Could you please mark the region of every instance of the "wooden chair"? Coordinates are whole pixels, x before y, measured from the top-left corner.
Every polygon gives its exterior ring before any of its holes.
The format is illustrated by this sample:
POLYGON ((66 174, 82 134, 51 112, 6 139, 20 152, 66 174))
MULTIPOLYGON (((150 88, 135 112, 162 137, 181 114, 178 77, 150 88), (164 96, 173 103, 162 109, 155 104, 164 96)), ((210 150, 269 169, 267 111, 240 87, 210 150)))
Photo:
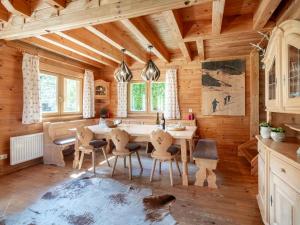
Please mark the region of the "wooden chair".
POLYGON ((80 159, 78 169, 81 169, 83 163, 84 155, 87 154, 92 154, 92 159, 93 171, 95 174, 95 152, 98 150, 102 150, 104 156, 107 162, 108 166, 110 166, 109 162, 106 155, 105 148, 107 144, 107 142, 102 140, 93 140, 94 136, 93 132, 87 128, 85 127, 80 127, 82 128, 77 128, 76 132, 76 136, 78 140, 79 144, 78 148, 81 155, 80 154, 80 159))
POLYGON ((143 169, 138 151, 139 150, 141 146, 135 143, 131 143, 129 142, 130 136, 127 132, 118 128, 114 128, 116 129, 112 129, 111 134, 110 132, 111 139, 115 146, 115 150, 112 152, 115 157, 112 173, 111 175, 113 176, 115 169, 117 163, 118 157, 124 157, 124 168, 126 168, 126 159, 127 155, 129 159, 129 178, 131 181, 132 177, 132 170, 131 155, 136 152, 137 158, 142 172, 143 169))
POLYGON ((213 188, 218 188, 216 184, 216 176, 214 172, 217 166, 218 160, 218 154, 215 140, 207 139, 200 139, 197 144, 195 151, 193 153, 193 158, 195 161, 198 168, 199 168, 196 174, 196 180, 195 185, 200 186, 204 186, 205 179, 206 181, 207 179, 208 187, 213 188))
POLYGON ((171 186, 173 186, 173 176, 172 161, 175 160, 180 176, 181 176, 181 173, 178 162, 176 158, 178 154, 179 152, 180 154, 180 148, 175 146, 176 145, 172 145, 173 141, 173 139, 171 135, 167 132, 161 129, 156 129, 158 130, 155 130, 151 133, 150 138, 151 142, 154 147, 154 151, 151 155, 153 159, 153 163, 152 170, 150 178, 150 182, 152 182, 157 160, 159 160, 159 171, 161 174, 161 163, 167 161, 169 161, 169 169, 171 186))

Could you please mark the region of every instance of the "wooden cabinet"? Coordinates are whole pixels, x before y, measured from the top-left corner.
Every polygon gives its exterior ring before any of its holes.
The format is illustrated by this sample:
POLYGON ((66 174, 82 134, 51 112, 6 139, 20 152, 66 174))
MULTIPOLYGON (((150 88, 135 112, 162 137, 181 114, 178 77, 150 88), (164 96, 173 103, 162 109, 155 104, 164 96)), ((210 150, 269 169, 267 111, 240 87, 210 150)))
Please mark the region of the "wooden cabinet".
POLYGON ((300 113, 300 21, 292 20, 288 20, 274 28, 263 60, 265 64, 265 82, 266 110, 270 112, 296 113, 300 113))
POLYGON ((258 160, 258 192, 257 199, 262 218, 265 225, 300 225, 300 158, 298 157, 296 152, 300 144, 295 141, 278 143, 268 139, 263 139, 259 136, 257 136, 258 142, 258 149, 259 153, 258 160))
POLYGON ((300 194, 277 176, 271 172, 270 175, 270 225, 300 225, 300 194))

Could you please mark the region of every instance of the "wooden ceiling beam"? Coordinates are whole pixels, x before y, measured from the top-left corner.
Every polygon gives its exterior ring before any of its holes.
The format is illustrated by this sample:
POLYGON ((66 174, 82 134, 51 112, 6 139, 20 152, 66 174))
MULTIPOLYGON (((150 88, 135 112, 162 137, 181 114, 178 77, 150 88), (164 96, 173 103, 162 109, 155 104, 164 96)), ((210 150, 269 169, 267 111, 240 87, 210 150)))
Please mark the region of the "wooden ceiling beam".
POLYGON ((31 9, 31 5, 25 1, 23 0, 1 0, 2 5, 11 13, 14 15, 17 15, 26 17, 30 17, 32 13, 31 9))
POLYGON ((253 28, 254 30, 258 30, 262 29, 266 25, 273 13, 281 2, 281 0, 261 0, 259 5, 253 17, 253 28))
POLYGON ((152 52, 159 58, 165 62, 169 62, 170 60, 170 56, 168 51, 156 34, 155 34, 150 26, 145 20, 144 18, 140 17, 137 18, 121 20, 122 24, 129 30, 133 33, 142 45, 146 48, 150 45, 153 46, 152 52))
POLYGON ((66 8, 66 0, 46 0, 47 3, 52 6, 56 8, 61 10, 62 9, 66 8))
POLYGON ((104 58, 107 64, 108 61, 110 65, 115 65, 115 63, 120 63, 122 60, 122 55, 120 51, 113 46, 106 42, 101 39, 88 30, 84 28, 79 28, 81 29, 77 29, 61 32, 57 32, 55 33, 62 37, 95 53, 98 54, 104 58), (110 62, 114 62, 113 64, 110 62))
POLYGON ((212 7, 212 33, 216 34, 220 34, 222 29, 222 23, 224 11, 225 4, 225 0, 213 0, 212 7))
POLYGON ((126 54, 130 56, 134 59, 142 63, 146 63, 147 59, 147 55, 145 51, 145 49, 141 48, 137 42, 127 34, 125 28, 123 28, 121 23, 117 22, 113 22, 113 23, 94 25, 96 26, 89 26, 85 28, 96 35, 116 48, 120 50, 122 49, 126 49, 126 54))
POLYGON ((279 14, 279 15, 276 19, 276 24, 278 25, 282 23, 284 21, 288 19, 300 19, 300 0, 293 0, 286 6, 288 7, 283 8, 279 14))
MULTIPOLYGON (((52 15, 43 19, 37 18, 33 18, 29 21, 23 24, 12 24, 4 28, 0 33, 0 39, 4 39, 8 40, 17 39, 59 31, 68 30, 86 26, 110 22, 129 18, 142 16, 161 12, 172 9, 175 9, 187 7, 198 4, 209 2, 212 0, 199 0, 195 1, 179 0, 163 0, 158 1, 148 0, 139 1, 131 0, 113 1, 106 3, 95 4, 91 7, 90 1, 82 0, 77 0, 83 2, 83 7, 74 7, 74 9, 69 9, 67 13, 61 13, 57 15, 52 15)), ((2 0, 7 1, 9 0, 2 0)))
POLYGON ((103 68, 103 64, 99 62, 86 57, 81 54, 78 54, 73 51, 67 49, 57 45, 36 37, 30 37, 32 38, 28 38, 22 39, 22 41, 35 46, 57 53, 66 57, 69 58, 88 64, 98 68, 103 68))
POLYGON ((177 11, 170 10, 166 12, 165 13, 165 17, 169 27, 172 31, 173 36, 178 44, 179 48, 181 51, 184 57, 187 61, 191 61, 192 59, 191 52, 188 46, 188 44, 183 41, 183 24, 182 19, 177 11))
POLYGON ((87 48, 64 37, 60 36, 56 34, 46 34, 48 35, 41 36, 37 36, 37 38, 50 43, 59 47, 63 48, 67 50, 75 53, 82 56, 98 62, 108 66, 114 67, 118 66, 116 65, 118 64, 94 52, 87 48))
POLYGON ((196 42, 197 50, 200 60, 205 60, 205 55, 204 44, 204 40, 200 38, 201 39, 197 39, 196 42))

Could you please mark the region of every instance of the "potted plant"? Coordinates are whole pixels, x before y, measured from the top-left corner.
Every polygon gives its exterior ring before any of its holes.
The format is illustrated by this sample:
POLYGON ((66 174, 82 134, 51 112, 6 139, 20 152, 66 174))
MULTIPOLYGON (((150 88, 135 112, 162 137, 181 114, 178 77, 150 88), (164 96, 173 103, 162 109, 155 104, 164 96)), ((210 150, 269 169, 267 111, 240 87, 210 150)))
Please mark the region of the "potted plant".
POLYGON ((108 114, 109 112, 107 108, 102 108, 100 111, 100 118, 108 118, 108 114))
POLYGON ((262 137, 263 138, 270 138, 271 128, 271 124, 270 124, 267 122, 261 122, 260 125, 260 134, 262 137))
POLYGON ((285 136, 285 130, 283 128, 279 127, 277 128, 272 128, 271 131, 271 138, 276 142, 282 142, 284 140, 285 136))

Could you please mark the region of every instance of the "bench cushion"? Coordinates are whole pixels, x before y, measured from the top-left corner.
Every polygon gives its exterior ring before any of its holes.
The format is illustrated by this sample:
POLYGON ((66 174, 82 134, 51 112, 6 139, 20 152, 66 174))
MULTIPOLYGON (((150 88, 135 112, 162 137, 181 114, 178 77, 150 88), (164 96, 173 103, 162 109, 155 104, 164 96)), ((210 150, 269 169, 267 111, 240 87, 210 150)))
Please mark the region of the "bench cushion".
POLYGON ((68 138, 63 138, 55 139, 53 142, 54 144, 59 145, 64 145, 75 144, 73 143, 77 140, 76 139, 75 137, 66 137, 68 138))
POLYGON ((95 148, 100 148, 106 146, 108 143, 104 140, 92 140, 89 144, 95 148))
POLYGON ((207 139, 200 139, 197 144, 195 149, 193 153, 193 157, 196 158, 210 159, 217 160, 218 158, 218 154, 216 145, 216 141, 215 140, 207 139))
POLYGON ((171 145, 168 149, 167 151, 170 153, 172 154, 170 155, 175 155, 176 154, 180 151, 180 147, 179 147, 175 145, 171 145))
POLYGON ((137 143, 133 143, 129 142, 126 146, 127 149, 129 149, 129 151, 136 151, 142 147, 138 144, 137 143))

